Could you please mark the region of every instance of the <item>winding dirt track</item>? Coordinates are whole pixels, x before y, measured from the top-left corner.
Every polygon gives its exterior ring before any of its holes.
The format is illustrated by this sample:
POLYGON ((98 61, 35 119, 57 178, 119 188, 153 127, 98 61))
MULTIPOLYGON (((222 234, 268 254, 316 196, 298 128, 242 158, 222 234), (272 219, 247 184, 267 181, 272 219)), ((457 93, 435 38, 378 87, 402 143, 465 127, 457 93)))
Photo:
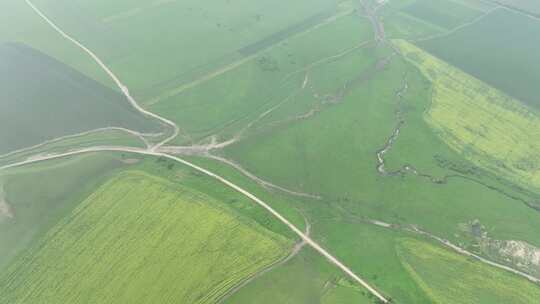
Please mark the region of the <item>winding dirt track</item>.
POLYGON ((40 156, 23 161, 0 167, 0 170, 17 167, 33 163, 75 155, 94 152, 127 152, 167 158, 185 165, 193 169, 216 179, 227 186, 249 198, 257 204, 265 209, 277 219, 283 223, 302 239, 307 244, 323 256, 330 262, 339 268, 353 280, 365 288, 384 304, 390 302, 373 287, 357 275, 354 272, 299 229, 269 205, 251 193, 226 179, 210 171, 178 157, 164 153, 158 152, 160 147, 175 138, 179 133, 179 128, 174 122, 146 110, 142 108, 130 94, 128 89, 106 65, 101 60, 98 56, 75 39, 70 36, 61 29, 44 14, 29 0, 24 0, 34 11, 37 14, 62 36, 76 45, 94 59, 97 64, 110 76, 126 97, 133 107, 145 115, 152 117, 172 127, 174 131, 172 135, 161 142, 147 149, 113 146, 108 147, 104 146, 92 147, 59 154, 40 156))
POLYGON ((119 79, 102 61, 99 57, 77 40, 68 35, 44 14, 29 0, 24 0, 33 10, 37 14, 64 38, 68 40, 74 44, 89 55, 108 75, 115 83, 122 92, 133 107, 137 110, 145 115, 156 119, 167 125, 171 126, 174 130, 172 135, 155 145, 152 149, 155 149, 174 139, 180 133, 178 126, 173 122, 156 114, 143 109, 130 94, 127 86, 122 83, 119 79))

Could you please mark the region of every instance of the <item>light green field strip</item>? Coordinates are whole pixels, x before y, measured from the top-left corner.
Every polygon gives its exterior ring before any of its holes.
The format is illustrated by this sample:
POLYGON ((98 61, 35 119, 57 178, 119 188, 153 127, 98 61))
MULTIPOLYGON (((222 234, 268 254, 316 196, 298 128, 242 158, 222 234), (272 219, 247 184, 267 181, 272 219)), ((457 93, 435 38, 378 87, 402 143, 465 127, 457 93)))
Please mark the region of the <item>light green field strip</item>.
POLYGON ((463 304, 520 303, 536 303, 540 296, 540 288, 526 280, 505 272, 469 259, 428 243, 411 239, 402 239, 397 246, 398 254, 404 267, 416 282, 434 303, 444 304, 457 303, 463 304))
POLYGON ((284 257, 289 251, 291 243, 282 237, 265 230, 253 222, 239 219, 210 198, 200 193, 139 172, 127 172, 121 174, 101 187, 87 199, 68 217, 55 226, 36 247, 14 263, 0 280, 1 303, 214 303, 233 286, 250 275, 284 257))
POLYGON ((451 147, 462 154, 478 166, 517 182, 524 186, 540 189, 540 115, 510 97, 479 80, 440 60, 404 40, 395 40, 394 42, 409 61, 416 65, 427 78, 433 83, 431 108, 424 115, 425 119, 436 131, 439 136, 451 147))

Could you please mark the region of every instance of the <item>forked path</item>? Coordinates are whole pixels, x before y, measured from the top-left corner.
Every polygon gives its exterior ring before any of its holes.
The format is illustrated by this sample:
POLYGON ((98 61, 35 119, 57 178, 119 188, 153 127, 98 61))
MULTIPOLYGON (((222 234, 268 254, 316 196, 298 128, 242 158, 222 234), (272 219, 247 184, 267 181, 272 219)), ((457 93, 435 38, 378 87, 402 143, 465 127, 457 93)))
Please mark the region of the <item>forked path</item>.
POLYGON ((102 152, 106 151, 127 152, 167 158, 183 164, 195 170, 214 178, 229 187, 247 197, 268 211, 273 216, 284 224, 300 237, 304 242, 322 255, 330 262, 339 268, 352 279, 365 288, 383 303, 388 303, 389 301, 373 287, 353 272, 350 268, 345 265, 299 229, 269 205, 251 193, 226 179, 210 171, 178 157, 164 153, 158 152, 160 147, 175 138, 179 133, 179 128, 175 123, 154 113, 148 111, 142 108, 130 94, 128 88, 119 79, 101 60, 97 55, 62 30, 43 13, 29 0, 24 1, 45 21, 62 36, 76 45, 93 58, 100 67, 107 73, 120 89, 134 108, 146 115, 154 118, 174 128, 174 134, 149 149, 144 149, 114 146, 110 147, 104 146, 87 148, 59 154, 40 156, 24 161, 0 167, 0 170, 10 168, 17 167, 32 163, 74 155, 93 152, 102 152))

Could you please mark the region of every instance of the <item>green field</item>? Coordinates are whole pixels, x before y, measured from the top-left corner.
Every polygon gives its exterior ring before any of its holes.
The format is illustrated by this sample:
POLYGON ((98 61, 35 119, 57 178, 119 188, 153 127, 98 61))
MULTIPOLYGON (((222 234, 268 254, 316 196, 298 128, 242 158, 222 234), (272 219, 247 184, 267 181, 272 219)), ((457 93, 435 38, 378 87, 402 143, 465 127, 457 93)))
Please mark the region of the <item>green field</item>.
POLYGON ((404 266, 419 285, 430 298, 433 303, 449 304, 458 303, 468 304, 497 303, 535 303, 540 297, 540 289, 532 283, 508 273, 499 271, 489 266, 484 265, 435 246, 410 239, 404 239, 397 244, 400 258, 404 266))
POLYGON ((12 264, 1 280, 3 303, 30 303, 43 300, 49 303, 82 302, 89 303, 116 303, 120 302, 139 303, 156 302, 165 303, 215 303, 227 290, 252 273, 267 266, 287 254, 290 243, 280 236, 267 232, 250 221, 239 218, 210 198, 196 191, 138 172, 126 172, 107 182, 76 208, 71 215, 60 222, 43 238, 40 244, 12 264))
POLYGON ((538 164, 540 160, 539 148, 540 138, 540 114, 526 107, 516 100, 509 97, 501 92, 436 58, 409 43, 402 41, 395 42, 408 59, 418 66, 427 78, 433 82, 432 103, 431 107, 426 114, 426 120, 434 127, 441 138, 451 147, 479 166, 510 179, 526 187, 531 187, 536 190, 540 189, 540 168, 538 164))
MULTIPOLYGON (((176 155, 224 178, 261 199, 302 231, 309 229, 309 237, 394 303, 434 304, 533 303, 540 297, 540 288, 522 277, 452 251, 440 242, 445 239, 471 253, 536 276, 540 270, 534 259, 540 252, 540 117, 534 92, 537 78, 539 20, 486 0, 298 0, 289 2, 236 0, 197 1, 193 0, 32 0, 55 23, 98 55, 130 90, 143 107, 178 124, 181 134, 165 146, 233 142, 222 148, 176 155), (244 169, 240 169, 210 156, 222 157, 244 169)), ((145 153, 107 152, 67 157, 0 171, 0 304, 76 303, 373 304, 381 302, 308 245, 294 252, 299 236, 267 209, 213 177, 164 156, 149 155, 163 150, 157 147, 145 153)), ((24 1, 6 0, 0 6, 0 81, 0 122, 0 166, 42 155, 101 145, 146 147, 140 137, 115 129, 69 137, 74 133, 112 125, 148 132, 166 132, 161 124, 136 112, 91 58, 53 30, 24 1), (42 146, 23 149, 66 134, 42 146)))
POLYGON ((368 21, 353 15, 347 15, 325 25, 293 37, 269 50, 257 55, 239 66, 194 87, 186 89, 164 99, 156 100, 149 105, 149 109, 173 120, 195 140, 219 132, 221 137, 233 136, 251 122, 257 119, 260 114, 289 99, 287 103, 298 104, 300 98, 296 96, 300 91, 306 77, 316 77, 323 74, 311 68, 314 64, 322 65, 325 61, 332 62, 334 56, 353 51, 362 43, 368 42, 372 37, 368 21), (319 41, 328 41, 320 45, 319 41), (313 49, 312 45, 319 46, 313 49))
POLYGON ((540 40, 531 38, 537 36, 540 29, 540 21, 505 9, 499 9, 472 25, 462 29, 448 36, 433 39, 417 43, 420 47, 471 75, 535 108, 540 110, 540 99, 538 95, 537 87, 540 80, 540 68, 537 63, 540 62, 540 40))
POLYGON ((540 16, 540 4, 538 1, 532 0, 494 0, 491 2, 497 3, 524 13, 529 14, 530 14, 537 17, 540 16))
POLYGON ((462 24, 472 21, 476 17, 481 16, 481 11, 465 6, 461 5, 457 2, 449 0, 417 0, 411 4, 403 8, 404 12, 416 18, 426 21, 442 28, 451 29, 455 28, 462 24))
POLYGON ((247 0, 235 1, 222 0, 209 2, 193 0, 183 1, 101 1, 64 0, 60 1, 40 0, 35 3, 58 22, 60 26, 70 28, 70 32, 94 50, 125 82, 140 99, 152 98, 166 91, 173 90, 206 74, 221 66, 242 58, 238 50, 286 29, 295 26, 316 15, 330 13, 336 10, 336 3, 332 0, 301 0, 277 5, 274 1, 269 0, 251 1, 247 0))
POLYGON ((24 1, 14 0, 4 0, 0 5, 0 17, 3 21, 3 25, 0 29, 0 43, 18 43, 26 45, 43 53, 77 70, 81 73, 103 84, 112 88, 116 88, 113 82, 91 58, 77 47, 63 38, 38 16, 24 1))
POLYGON ((145 132, 156 132, 160 130, 160 125, 136 111, 128 102, 124 96, 93 80, 64 64, 38 51, 21 44, 4 43, 0 45, 0 119, 3 123, 0 133, 0 155, 5 153, 35 145, 54 138, 86 131, 98 128, 111 126, 128 128, 145 132))
POLYGON ((0 268, 3 272, 3 267, 8 264, 16 257, 32 246, 51 228, 67 214, 77 206, 79 202, 95 190, 111 173, 125 165, 117 156, 106 154, 87 155, 67 160, 53 161, 46 163, 33 165, 0 173, 0 186, 6 203, 8 204, 11 216, 6 218, 0 215, 0 268))
POLYGON ((251 282, 225 301, 225 303, 235 304, 250 303, 270 304, 277 303, 314 304, 343 304, 348 303, 369 304, 373 303, 363 290, 343 277, 340 273, 315 252, 306 248, 291 260, 261 277, 251 282))

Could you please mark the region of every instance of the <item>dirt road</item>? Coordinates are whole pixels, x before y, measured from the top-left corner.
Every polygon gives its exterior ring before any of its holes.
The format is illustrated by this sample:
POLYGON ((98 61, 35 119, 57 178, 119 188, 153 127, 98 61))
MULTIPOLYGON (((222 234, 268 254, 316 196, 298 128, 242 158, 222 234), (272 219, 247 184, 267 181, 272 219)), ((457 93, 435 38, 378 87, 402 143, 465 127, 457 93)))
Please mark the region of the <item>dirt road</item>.
POLYGON ((90 56, 107 74, 115 83, 133 107, 144 115, 154 118, 173 128, 173 134, 154 146, 152 149, 158 148, 177 137, 180 131, 177 125, 173 122, 165 118, 144 109, 140 106, 134 98, 130 95, 128 87, 122 83, 118 77, 108 68, 99 57, 77 40, 66 33, 37 8, 30 0, 24 0, 34 11, 37 14, 64 38, 68 40, 90 56))
POLYGON ((373 287, 357 275, 349 268, 338 259, 332 255, 325 249, 298 228, 270 206, 253 194, 244 189, 221 176, 183 159, 167 154, 162 153, 149 149, 144 149, 127 147, 111 146, 95 147, 87 148, 60 154, 46 155, 41 156, 28 160, 0 167, 1 170, 17 167, 48 160, 63 158, 69 156, 95 152, 126 152, 159 157, 163 157, 178 162, 215 179, 232 189, 244 195, 269 212, 273 216, 284 224, 297 235, 309 246, 323 256, 330 262, 339 268, 353 280, 362 286, 384 303, 390 302, 373 287))

